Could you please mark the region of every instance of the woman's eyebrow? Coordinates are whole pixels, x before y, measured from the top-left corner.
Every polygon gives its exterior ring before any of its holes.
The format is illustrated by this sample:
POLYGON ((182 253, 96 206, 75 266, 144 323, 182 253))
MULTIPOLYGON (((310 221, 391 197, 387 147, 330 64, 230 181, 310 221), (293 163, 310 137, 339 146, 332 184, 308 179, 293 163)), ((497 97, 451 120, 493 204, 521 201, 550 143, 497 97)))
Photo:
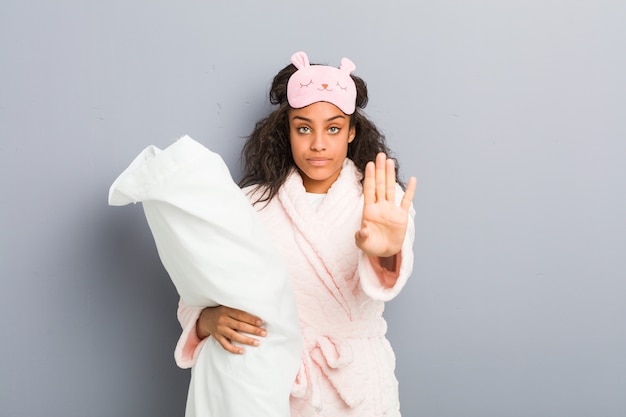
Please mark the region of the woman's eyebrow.
MULTIPOLYGON (((306 121, 304 122, 312 123, 312 120, 308 118, 301 116, 295 115, 297 116, 293 116, 292 120, 297 120, 295 119, 306 121)), ((339 118, 344 119, 345 119, 345 116, 343 115, 336 115, 326 120, 326 122, 329 122, 339 118)))
POLYGON ((345 119, 345 116, 343 115, 337 115, 335 116, 334 116, 326 120, 328 122, 333 121, 333 120, 341 118, 341 119, 345 119))

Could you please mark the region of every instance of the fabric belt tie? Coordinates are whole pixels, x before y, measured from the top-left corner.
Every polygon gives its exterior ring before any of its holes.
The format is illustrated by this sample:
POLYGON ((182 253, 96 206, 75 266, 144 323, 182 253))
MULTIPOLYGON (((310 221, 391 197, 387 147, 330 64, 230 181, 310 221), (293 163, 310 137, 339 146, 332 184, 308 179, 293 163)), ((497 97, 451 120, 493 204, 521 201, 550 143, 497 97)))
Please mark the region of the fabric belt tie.
POLYGON ((301 367, 297 375, 291 394, 295 399, 304 397, 309 387, 311 391, 311 403, 318 412, 322 409, 321 388, 321 375, 314 364, 318 366, 331 384, 348 407, 353 408, 357 406, 364 400, 366 393, 362 386, 364 379, 358 375, 359 370, 350 366, 354 359, 350 339, 371 338, 385 337, 387 325, 383 317, 373 320, 362 320, 347 322, 341 325, 319 330, 312 327, 304 327, 303 332, 304 347, 301 367))

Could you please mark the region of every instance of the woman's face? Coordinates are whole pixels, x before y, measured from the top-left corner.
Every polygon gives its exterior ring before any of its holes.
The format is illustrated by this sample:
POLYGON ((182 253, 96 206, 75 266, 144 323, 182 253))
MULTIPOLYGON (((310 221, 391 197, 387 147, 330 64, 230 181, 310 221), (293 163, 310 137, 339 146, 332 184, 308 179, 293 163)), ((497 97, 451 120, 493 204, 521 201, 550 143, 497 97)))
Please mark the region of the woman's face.
POLYGON ((290 144, 293 158, 301 174, 306 191, 313 193, 326 193, 338 177, 347 154, 348 145, 355 137, 355 127, 350 128, 350 116, 346 115, 336 106, 327 102, 317 102, 300 109, 293 109, 289 111, 290 144))

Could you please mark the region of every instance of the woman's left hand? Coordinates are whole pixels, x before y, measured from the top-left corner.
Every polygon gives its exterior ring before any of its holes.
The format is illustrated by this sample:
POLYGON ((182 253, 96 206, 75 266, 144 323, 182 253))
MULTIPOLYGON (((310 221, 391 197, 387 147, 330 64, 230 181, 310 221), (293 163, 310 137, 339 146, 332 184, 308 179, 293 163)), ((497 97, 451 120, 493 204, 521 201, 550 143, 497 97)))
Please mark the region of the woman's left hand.
POLYGON ((393 256, 401 251, 406 231, 408 220, 408 212, 416 189, 416 177, 410 177, 404 195, 398 207, 396 203, 396 187, 395 164, 393 159, 388 159, 384 153, 378 153, 375 162, 371 161, 366 165, 363 187, 364 191, 364 203, 361 229, 355 233, 356 245, 368 255, 372 256, 385 257, 393 256))

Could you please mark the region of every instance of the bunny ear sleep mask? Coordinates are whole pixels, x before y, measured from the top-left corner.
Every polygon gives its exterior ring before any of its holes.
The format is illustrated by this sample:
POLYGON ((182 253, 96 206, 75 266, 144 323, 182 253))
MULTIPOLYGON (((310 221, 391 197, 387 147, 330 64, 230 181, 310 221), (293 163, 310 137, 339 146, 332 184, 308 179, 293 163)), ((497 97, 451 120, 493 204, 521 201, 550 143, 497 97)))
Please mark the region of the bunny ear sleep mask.
POLYGON ((339 68, 321 65, 310 65, 308 57, 305 52, 297 52, 291 56, 291 62, 298 70, 288 79, 287 92, 287 98, 291 108, 302 108, 314 103, 322 101, 332 103, 348 115, 354 113, 356 100, 356 86, 350 74, 356 68, 353 62, 347 58, 342 59, 339 68))

